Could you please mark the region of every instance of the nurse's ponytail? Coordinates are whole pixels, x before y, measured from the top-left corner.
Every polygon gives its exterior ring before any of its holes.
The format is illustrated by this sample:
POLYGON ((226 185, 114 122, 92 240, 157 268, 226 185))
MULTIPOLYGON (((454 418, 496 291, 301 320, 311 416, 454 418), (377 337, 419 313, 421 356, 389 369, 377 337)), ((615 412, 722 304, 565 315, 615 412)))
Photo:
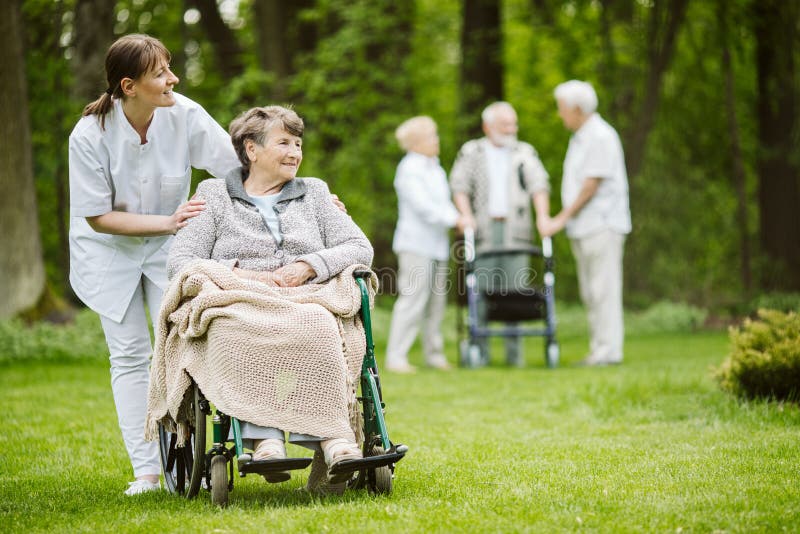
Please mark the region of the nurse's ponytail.
POLYGON ((96 100, 88 104, 83 111, 82 116, 97 115, 100 121, 101 128, 104 129, 105 117, 113 108, 113 99, 125 98, 121 88, 121 83, 124 78, 136 79, 158 65, 161 60, 170 61, 171 55, 164 45, 156 38, 143 34, 131 34, 122 37, 115 41, 108 50, 105 61, 105 69, 108 86, 102 95, 96 100))

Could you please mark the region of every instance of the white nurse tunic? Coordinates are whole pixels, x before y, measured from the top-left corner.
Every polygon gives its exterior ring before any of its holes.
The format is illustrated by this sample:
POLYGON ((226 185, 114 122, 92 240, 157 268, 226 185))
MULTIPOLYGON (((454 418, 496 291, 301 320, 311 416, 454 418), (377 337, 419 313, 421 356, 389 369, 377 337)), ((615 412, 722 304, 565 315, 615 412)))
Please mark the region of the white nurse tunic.
POLYGON ((94 115, 83 117, 74 128, 69 139, 70 218, 70 282, 77 296, 94 311, 117 322, 121 321, 143 274, 163 290, 167 288, 166 262, 172 236, 144 237, 121 236, 94 232, 85 217, 102 215, 113 210, 140 214, 171 215, 179 205, 187 199, 191 183, 192 167, 206 170, 220 179, 239 164, 228 134, 201 106, 180 94, 174 93, 176 103, 170 107, 157 108, 147 134, 147 144, 141 144, 139 135, 124 116, 120 100, 115 100, 113 110, 106 115, 105 129, 101 129, 98 117, 94 115))

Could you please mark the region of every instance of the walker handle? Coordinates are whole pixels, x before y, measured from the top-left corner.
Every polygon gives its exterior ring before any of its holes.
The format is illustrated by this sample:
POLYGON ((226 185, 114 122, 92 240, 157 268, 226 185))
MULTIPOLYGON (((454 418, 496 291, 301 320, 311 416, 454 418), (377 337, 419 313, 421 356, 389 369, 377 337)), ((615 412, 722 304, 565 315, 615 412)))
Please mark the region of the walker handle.
POLYGON ((469 263, 473 262, 475 258, 475 250, 474 231, 472 227, 466 227, 464 230, 464 247, 465 261, 469 263))

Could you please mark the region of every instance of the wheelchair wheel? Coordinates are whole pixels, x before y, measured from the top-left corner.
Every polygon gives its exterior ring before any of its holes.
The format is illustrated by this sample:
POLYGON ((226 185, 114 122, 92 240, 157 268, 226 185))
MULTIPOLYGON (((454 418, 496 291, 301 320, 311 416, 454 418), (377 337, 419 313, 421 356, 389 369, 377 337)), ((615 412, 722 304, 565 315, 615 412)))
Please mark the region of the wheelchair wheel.
POLYGON ((171 493, 177 493, 188 498, 193 498, 198 494, 204 474, 206 434, 206 416, 201 405, 202 396, 197 386, 192 384, 193 396, 191 409, 194 415, 194 420, 190 430, 189 442, 183 447, 177 447, 177 435, 167 431, 159 424, 159 443, 161 463, 167 490, 171 493))
POLYGON ((227 462, 225 456, 221 455, 216 455, 212 457, 210 470, 211 486, 211 500, 213 504, 223 507, 227 505, 229 492, 228 483, 227 462))
MULTIPOLYGON (((367 470, 367 486, 369 491, 376 494, 389 494, 392 492, 393 476, 392 469, 388 466, 383 466, 378 468, 367 470)), ((368 456, 376 456, 384 454, 384 449, 381 447, 372 447, 368 456)))

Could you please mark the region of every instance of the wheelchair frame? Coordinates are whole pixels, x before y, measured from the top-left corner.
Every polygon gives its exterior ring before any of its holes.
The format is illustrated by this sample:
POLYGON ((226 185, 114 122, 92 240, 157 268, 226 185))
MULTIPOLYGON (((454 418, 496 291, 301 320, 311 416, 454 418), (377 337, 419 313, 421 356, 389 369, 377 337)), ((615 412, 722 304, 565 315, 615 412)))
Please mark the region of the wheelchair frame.
MULTIPOLYGON (((307 468, 312 461, 311 457, 289 458, 278 460, 253 461, 251 454, 244 451, 238 420, 217 410, 213 413, 209 402, 193 381, 191 408, 193 415, 190 438, 184 447, 177 447, 177 435, 167 431, 159 425, 159 445, 163 473, 168 491, 189 498, 197 496, 201 488, 210 490, 212 503, 225 507, 234 484, 234 459, 240 478, 249 473, 263 474, 307 468), (213 438, 211 447, 206 451, 207 419, 211 415, 213 438), (232 428, 233 438, 227 439, 232 428)), ((365 488, 374 493, 391 494, 396 463, 404 457, 409 447, 392 443, 389 438, 384 417, 385 408, 374 350, 368 292, 365 280, 371 276, 370 271, 355 271, 354 276, 361 293, 361 315, 366 337, 366 350, 360 376, 361 396, 357 398, 362 405, 364 425, 363 459, 339 462, 330 472, 334 473, 353 473, 346 486, 354 488, 365 488)))
POLYGON ((465 281, 467 301, 467 310, 466 333, 463 327, 463 312, 458 314, 458 328, 461 339, 459 346, 459 364, 464 367, 476 367, 488 365, 488 356, 481 353, 477 340, 481 338, 529 336, 545 337, 545 363, 551 369, 558 365, 560 350, 556 337, 556 320, 554 291, 555 279, 551 237, 542 238, 542 247, 520 247, 509 249, 488 250, 476 254, 474 231, 468 227, 464 234, 464 255, 465 281), (544 267, 543 286, 533 295, 531 300, 543 301, 545 312, 543 317, 537 318, 544 321, 543 328, 529 328, 517 326, 490 327, 487 322, 493 319, 488 316, 486 325, 479 325, 477 308, 480 300, 488 297, 478 289, 475 270, 475 261, 479 258, 493 257, 514 254, 524 254, 530 257, 543 258, 544 267))

